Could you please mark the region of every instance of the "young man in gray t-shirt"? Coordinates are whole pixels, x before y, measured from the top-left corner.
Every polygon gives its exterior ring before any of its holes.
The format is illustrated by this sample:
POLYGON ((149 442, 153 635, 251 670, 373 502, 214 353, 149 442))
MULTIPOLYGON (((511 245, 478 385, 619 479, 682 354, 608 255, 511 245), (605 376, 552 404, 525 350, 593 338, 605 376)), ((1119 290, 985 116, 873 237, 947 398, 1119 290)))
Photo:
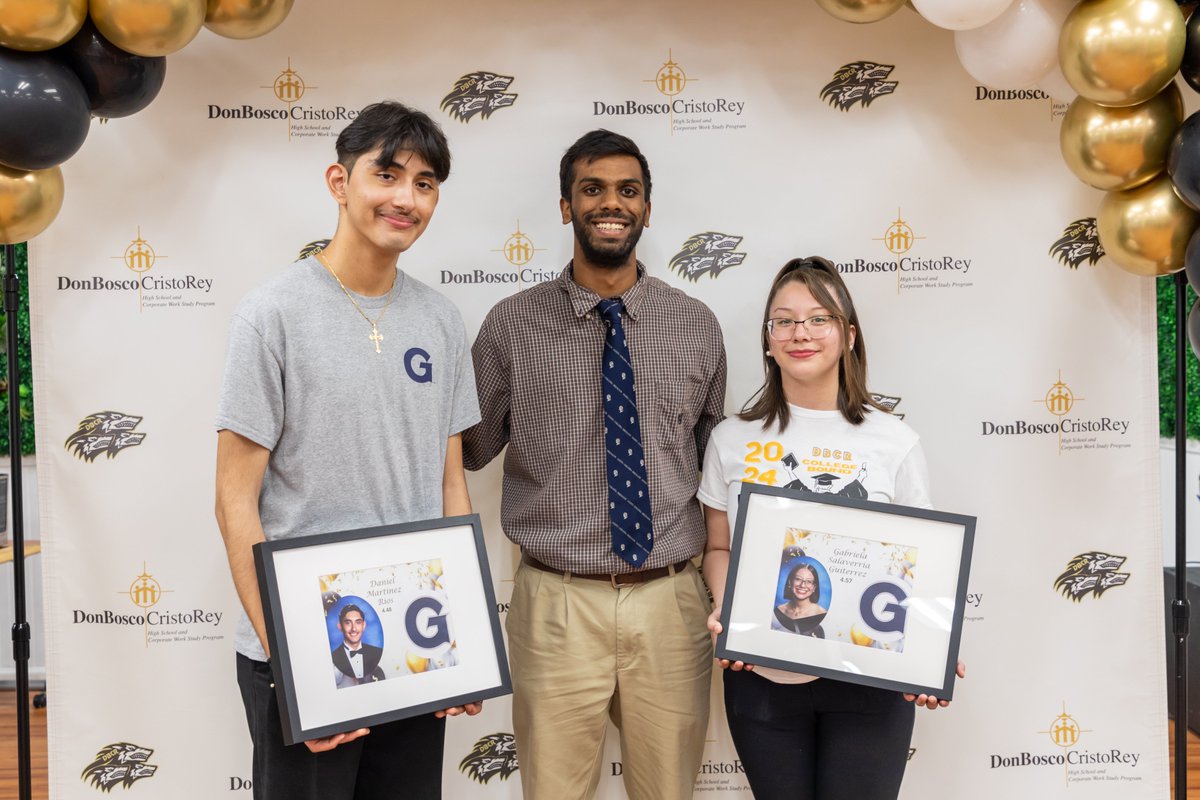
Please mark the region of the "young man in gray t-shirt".
POLYGON ((337 138, 338 161, 326 170, 326 184, 338 207, 338 227, 327 246, 248 295, 231 320, 229 348, 218 411, 216 515, 227 549, 233 580, 244 609, 236 640, 238 678, 254 748, 253 785, 255 798, 331 800, 395 797, 440 797, 445 715, 479 712, 480 703, 284 747, 268 658, 264 619, 251 548, 258 541, 471 513, 463 468, 460 432, 480 420, 473 371, 461 316, 449 300, 397 268, 398 257, 420 237, 436 208, 440 185, 449 174, 450 156, 444 134, 428 116, 395 102, 368 105, 337 138))

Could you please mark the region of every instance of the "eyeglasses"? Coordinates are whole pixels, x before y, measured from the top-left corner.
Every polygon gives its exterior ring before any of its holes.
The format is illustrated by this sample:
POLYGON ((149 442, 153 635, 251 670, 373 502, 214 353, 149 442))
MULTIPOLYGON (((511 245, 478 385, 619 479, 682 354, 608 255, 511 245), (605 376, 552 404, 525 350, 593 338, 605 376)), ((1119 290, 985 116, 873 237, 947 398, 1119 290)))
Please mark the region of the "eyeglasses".
POLYGON ((818 315, 802 320, 795 320, 788 318, 778 318, 768 319, 765 324, 770 337, 777 341, 788 341, 795 335, 796 325, 801 325, 812 339, 821 339, 829 336, 836 326, 836 322, 839 318, 835 315, 818 315))
POLYGON ((815 581, 807 579, 799 579, 795 581, 794 580, 794 584, 804 587, 814 587, 817 583, 815 581))

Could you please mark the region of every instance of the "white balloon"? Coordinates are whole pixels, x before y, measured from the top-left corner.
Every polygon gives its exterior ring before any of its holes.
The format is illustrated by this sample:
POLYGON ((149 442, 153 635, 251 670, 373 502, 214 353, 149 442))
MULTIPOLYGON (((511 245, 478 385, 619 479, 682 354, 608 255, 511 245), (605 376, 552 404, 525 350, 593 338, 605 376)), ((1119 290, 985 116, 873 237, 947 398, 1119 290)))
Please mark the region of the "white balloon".
POLYGON ((911 0, 912 5, 923 17, 936 26, 952 30, 965 30, 980 27, 995 19, 1011 5, 1014 0, 911 0))
POLYGON ((956 31, 954 35, 956 50, 965 70, 980 83, 995 88, 1024 88, 1045 78, 1058 65, 1058 42, 1062 24, 1075 0, 1015 0, 1002 14, 990 23, 975 29, 956 31))

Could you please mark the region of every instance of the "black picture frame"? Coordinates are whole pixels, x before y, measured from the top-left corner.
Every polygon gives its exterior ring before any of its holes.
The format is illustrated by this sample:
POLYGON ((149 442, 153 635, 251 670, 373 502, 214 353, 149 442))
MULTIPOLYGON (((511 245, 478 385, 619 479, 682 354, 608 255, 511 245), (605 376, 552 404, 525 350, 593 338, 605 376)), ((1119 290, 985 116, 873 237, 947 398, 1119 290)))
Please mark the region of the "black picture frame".
POLYGON ((947 700, 952 699, 977 518, 970 516, 749 483, 744 483, 738 499, 738 508, 715 653, 718 658, 947 700), (811 613, 794 619, 789 614, 811 613))
POLYGON ((476 514, 273 540, 256 544, 253 549, 285 742, 291 744, 510 694, 512 685, 480 519, 476 514), (361 622, 357 625, 366 667, 357 678, 345 657, 339 661, 338 648, 354 635, 356 608, 361 622))

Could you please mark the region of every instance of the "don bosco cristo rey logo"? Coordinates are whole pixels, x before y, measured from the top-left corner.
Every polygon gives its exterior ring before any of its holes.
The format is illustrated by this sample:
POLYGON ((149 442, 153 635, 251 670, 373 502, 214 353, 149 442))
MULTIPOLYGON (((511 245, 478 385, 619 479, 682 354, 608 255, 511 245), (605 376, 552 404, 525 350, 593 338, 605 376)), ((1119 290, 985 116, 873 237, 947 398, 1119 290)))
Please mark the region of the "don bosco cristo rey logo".
POLYGON ((1049 255, 1053 256, 1062 264, 1072 269, 1076 269, 1085 262, 1093 266, 1106 254, 1100 242, 1098 234, 1097 221, 1095 217, 1086 217, 1071 222, 1062 230, 1062 236, 1053 243, 1049 249, 1049 255))
POLYGON ((740 265, 745 261, 748 253, 736 251, 743 240, 742 236, 733 235, 715 231, 707 231, 690 236, 683 244, 679 252, 670 259, 667 267, 686 279, 696 283, 705 274, 710 278, 716 278, 727 269, 740 265))
POLYGON ((981 436, 988 437, 1056 436, 1058 452, 1119 449, 1132 447, 1125 439, 1131 421, 1110 416, 1083 416, 1078 413, 1078 405, 1087 399, 1075 392, 1064 379, 1060 368, 1057 380, 1053 381, 1042 397, 1033 400, 1033 404, 1040 407, 1044 414, 1040 419, 1014 419, 1010 421, 981 420, 981 436))
POLYGON ((143 233, 142 226, 137 225, 135 237, 122 248, 116 247, 121 254, 109 256, 108 263, 119 262, 119 268, 106 267, 102 273, 81 277, 57 275, 57 291, 96 297, 115 294, 135 295, 139 311, 154 309, 178 310, 215 308, 216 302, 207 299, 214 283, 213 279, 194 274, 163 274, 162 264, 170 258, 155 247, 143 233))
POLYGON ((888 255, 884 256, 838 260, 835 265, 841 275, 873 275, 894 274, 898 293, 903 289, 930 289, 963 288, 973 285, 967 278, 973 265, 973 259, 947 255, 929 255, 927 246, 923 245, 926 236, 919 232, 898 207, 896 215, 878 234, 869 238, 888 255))
POLYGON ((1097 742, 1097 731, 1084 727, 1074 715, 1069 712, 1064 701, 1061 712, 1054 716, 1046 727, 1035 732, 1041 744, 1021 751, 1002 754, 994 753, 989 756, 990 769, 1014 769, 1062 767, 1062 779, 1066 784, 1119 781, 1125 784, 1142 781, 1141 776, 1135 772, 1141 758, 1141 753, 1110 746, 1102 740, 1097 742))
POLYGON ((490 118, 497 110, 512 106, 520 95, 507 91, 516 77, 503 75, 493 71, 481 70, 465 74, 456 80, 450 92, 443 98, 440 108, 452 118, 465 124, 477 117, 482 120, 490 118))
POLYGON ((743 116, 746 106, 745 100, 720 96, 696 96, 690 88, 694 84, 701 83, 701 79, 687 70, 682 63, 675 58, 673 49, 668 49, 667 59, 658 66, 652 77, 640 78, 643 89, 636 98, 618 99, 609 98, 594 100, 592 104, 592 115, 598 117, 666 117, 671 135, 677 132, 696 132, 731 131, 747 128, 743 116), (646 87, 652 87, 656 96, 647 94, 646 87))
POLYGON ((106 745, 97 752, 92 762, 83 769, 80 777, 83 782, 105 793, 110 793, 115 788, 129 789, 138 781, 154 777, 159 767, 148 762, 155 750, 128 742, 118 742, 106 745))
POLYGON ((249 98, 250 102, 236 103, 207 103, 207 119, 212 120, 262 122, 277 125, 285 131, 289 140, 296 138, 335 137, 345 125, 357 116, 359 110, 340 105, 317 105, 312 102, 311 95, 320 88, 304 77, 289 58, 268 83, 259 84, 249 98), (270 99, 265 95, 270 91, 270 99))
POLYGON ((142 570, 124 586, 115 592, 116 596, 125 598, 128 604, 115 608, 74 609, 71 613, 72 625, 100 626, 111 628, 141 628, 143 637, 143 645, 216 641, 226 638, 217 630, 224 615, 222 611, 209 611, 194 604, 178 608, 168 602, 175 593, 174 589, 166 588, 144 562, 142 570))
POLYGON ((440 284, 490 284, 520 286, 544 282, 555 279, 559 273, 554 270, 539 268, 536 264, 537 254, 546 252, 546 248, 538 247, 529 232, 522 230, 519 219, 514 229, 506 237, 500 247, 491 249, 491 259, 495 265, 470 269, 442 269, 439 274, 440 284))
POLYGON ((847 112, 856 106, 867 108, 878 98, 894 93, 899 85, 898 81, 888 80, 896 66, 865 60, 861 60, 842 65, 834 72, 833 77, 820 91, 820 98, 836 109, 847 112))

